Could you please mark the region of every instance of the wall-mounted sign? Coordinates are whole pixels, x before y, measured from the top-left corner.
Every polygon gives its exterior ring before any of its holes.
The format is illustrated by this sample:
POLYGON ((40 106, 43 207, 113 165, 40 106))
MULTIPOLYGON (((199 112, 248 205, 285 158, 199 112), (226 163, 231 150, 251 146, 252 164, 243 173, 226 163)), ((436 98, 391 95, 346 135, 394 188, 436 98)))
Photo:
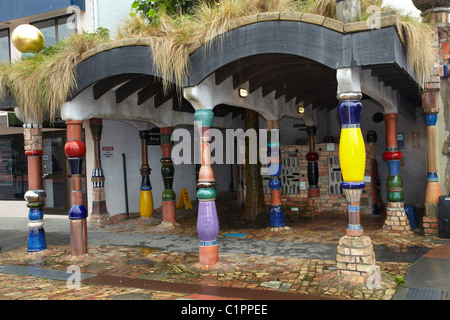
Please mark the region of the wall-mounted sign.
POLYGON ((157 127, 149 130, 149 135, 147 145, 160 145, 160 129, 157 127))
POLYGON ((114 158, 114 147, 112 146, 106 146, 102 147, 102 158, 105 159, 109 159, 114 158))

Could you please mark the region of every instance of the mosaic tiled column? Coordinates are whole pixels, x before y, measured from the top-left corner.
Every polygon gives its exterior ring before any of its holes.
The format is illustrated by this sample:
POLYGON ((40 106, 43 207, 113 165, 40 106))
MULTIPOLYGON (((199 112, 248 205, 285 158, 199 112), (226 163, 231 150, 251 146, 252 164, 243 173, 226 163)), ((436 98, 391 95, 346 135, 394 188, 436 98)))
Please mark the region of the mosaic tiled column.
POLYGON ((427 143, 427 178, 425 200, 425 215, 423 219, 424 225, 424 230, 426 234, 436 234, 440 231, 438 230, 439 216, 439 198, 441 195, 441 191, 437 173, 436 144, 436 125, 439 108, 437 108, 437 100, 438 90, 425 90, 422 95, 422 99, 423 109, 422 107, 423 117, 426 125, 427 143))
POLYGON ((362 104, 359 100, 344 100, 339 103, 338 110, 342 123, 339 149, 339 153, 342 176, 344 182, 340 184, 347 199, 349 215, 349 223, 347 227, 346 234, 350 236, 361 236, 364 234, 362 226, 360 223, 360 199, 365 183, 363 182, 365 169, 365 147, 364 140, 361 133, 360 126, 360 116, 362 108, 362 104))
POLYGON ((213 171, 211 165, 210 142, 210 135, 209 131, 214 117, 213 111, 209 109, 199 109, 195 111, 195 120, 198 126, 200 136, 201 166, 198 174, 197 193, 197 197, 199 202, 198 207, 197 231, 200 242, 199 249, 199 263, 202 265, 213 265, 219 262, 219 254, 217 238, 219 228, 219 224, 215 201, 216 195, 215 188, 216 184, 213 171))
POLYGON ((109 215, 106 204, 104 183, 105 179, 102 167, 101 158, 101 150, 100 143, 103 125, 102 124, 102 119, 96 118, 91 118, 89 122, 91 132, 94 143, 94 167, 91 179, 93 185, 92 194, 92 210, 90 219, 90 223, 95 226, 103 226, 108 223, 109 215))
POLYGON ((87 210, 83 204, 82 185, 81 178, 83 161, 86 151, 85 143, 82 140, 82 121, 66 121, 67 129, 67 141, 64 147, 64 151, 68 159, 70 168, 72 189, 71 196, 71 203, 72 205, 69 212, 70 228, 71 235, 70 238, 72 256, 80 256, 88 253, 87 240, 87 225, 86 221, 87 215, 87 210))
POLYGON ((279 127, 280 123, 279 120, 267 120, 266 125, 268 134, 268 138, 267 142, 268 146, 267 150, 269 163, 269 168, 270 179, 269 186, 271 193, 271 204, 269 220, 269 226, 272 228, 280 228, 285 226, 284 212, 282 208, 281 190, 282 184, 280 176, 281 174, 281 157, 279 137, 279 127))
POLYGON ((176 194, 172 188, 174 176, 174 167, 171 156, 172 146, 171 136, 173 131, 173 127, 167 127, 163 128, 160 128, 161 144, 162 151, 161 168, 161 172, 163 179, 164 185, 164 189, 162 196, 162 208, 163 222, 167 224, 175 224, 176 220, 176 194))
POLYGON ((400 161, 403 156, 402 152, 398 148, 398 140, 397 125, 398 113, 384 114, 385 121, 386 139, 386 151, 383 156, 387 163, 389 171, 389 175, 387 179, 387 198, 386 219, 382 229, 390 231, 408 234, 412 233, 407 215, 404 210, 404 203, 403 184, 402 179, 399 173, 400 161))
POLYGON ((42 126, 38 124, 24 124, 24 135, 25 153, 27 157, 28 175, 28 190, 24 196, 27 202, 27 206, 29 209, 28 219, 29 219, 28 225, 29 229, 28 236, 28 243, 27 252, 35 252, 47 249, 43 218, 44 217, 43 210, 45 203, 46 194, 42 188, 42 126))
POLYGON ((144 130, 139 132, 141 140, 141 144, 142 162, 141 166, 140 173, 142 177, 140 191, 139 208, 140 216, 143 218, 152 218, 154 209, 153 205, 152 188, 150 181, 150 175, 151 171, 150 167, 148 163, 148 146, 149 130, 144 130))
MULTIPOLYGON (((346 229, 346 235, 340 239, 337 251, 337 274, 346 281, 366 282, 375 269, 375 256, 373 250, 373 246, 370 238, 364 235, 364 231, 360 221, 360 201, 362 192, 365 185, 364 180, 366 158, 364 141, 360 127, 360 117, 362 109, 361 99, 362 94, 358 92, 344 93, 338 94, 339 103, 338 110, 341 121, 341 130, 339 150, 340 163, 343 181, 341 185, 348 204, 349 222, 346 229)), ((344 70, 342 74, 338 74, 344 82, 351 89, 359 79, 358 75, 353 75, 353 70, 344 70)))
POLYGON ((317 126, 307 126, 306 129, 308 136, 309 151, 306 157, 308 164, 308 181, 309 185, 308 192, 308 198, 315 198, 320 197, 320 189, 318 184, 319 180, 319 175, 318 162, 319 156, 315 149, 316 142, 316 138, 317 126))

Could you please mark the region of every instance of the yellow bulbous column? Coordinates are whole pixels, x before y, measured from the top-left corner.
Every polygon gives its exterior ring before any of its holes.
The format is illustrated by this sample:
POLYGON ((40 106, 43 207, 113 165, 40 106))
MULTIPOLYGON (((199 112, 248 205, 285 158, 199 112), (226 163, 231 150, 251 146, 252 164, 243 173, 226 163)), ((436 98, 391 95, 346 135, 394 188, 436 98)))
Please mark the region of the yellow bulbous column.
POLYGON ((364 177, 366 156, 365 149, 365 143, 360 128, 343 128, 341 131, 339 154, 343 180, 347 182, 358 182, 363 181, 364 177))
POLYGON ((154 209, 153 206, 153 199, 151 190, 142 190, 142 186, 141 188, 139 204, 139 208, 140 216, 146 218, 152 217, 154 209))
POLYGON ((364 233, 360 221, 360 200, 363 189, 365 185, 364 180, 365 167, 366 157, 364 140, 360 128, 360 117, 362 106, 360 100, 344 100, 339 103, 338 110, 341 119, 342 125, 339 149, 340 162, 343 181, 341 185, 348 202, 349 222, 346 231, 347 236, 362 236, 364 233))

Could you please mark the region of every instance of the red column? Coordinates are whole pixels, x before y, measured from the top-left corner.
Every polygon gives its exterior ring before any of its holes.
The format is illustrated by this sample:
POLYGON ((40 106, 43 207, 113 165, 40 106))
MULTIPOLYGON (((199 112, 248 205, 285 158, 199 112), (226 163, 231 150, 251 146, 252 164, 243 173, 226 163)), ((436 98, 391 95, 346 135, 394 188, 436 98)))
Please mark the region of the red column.
POLYGON ((71 255, 76 256, 83 255, 88 253, 87 242, 87 226, 86 221, 87 215, 87 211, 83 204, 83 199, 81 187, 81 178, 83 159, 86 152, 86 148, 81 136, 82 125, 82 121, 66 121, 67 129, 67 141, 64 148, 64 151, 69 161, 72 186, 71 201, 72 205, 69 214, 71 233, 70 241, 71 243, 71 255))

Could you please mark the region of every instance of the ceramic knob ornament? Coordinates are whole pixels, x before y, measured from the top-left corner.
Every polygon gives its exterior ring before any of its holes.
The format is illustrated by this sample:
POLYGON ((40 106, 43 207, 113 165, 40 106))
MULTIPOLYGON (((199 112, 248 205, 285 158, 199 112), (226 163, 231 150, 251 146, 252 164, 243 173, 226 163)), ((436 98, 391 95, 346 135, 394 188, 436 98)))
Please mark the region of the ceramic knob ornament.
POLYGON ((23 57, 32 57, 36 54, 42 50, 45 44, 45 40, 43 35, 39 29, 31 25, 27 24, 23 24, 15 28, 12 34, 12 41, 14 45, 23 55, 23 57))

